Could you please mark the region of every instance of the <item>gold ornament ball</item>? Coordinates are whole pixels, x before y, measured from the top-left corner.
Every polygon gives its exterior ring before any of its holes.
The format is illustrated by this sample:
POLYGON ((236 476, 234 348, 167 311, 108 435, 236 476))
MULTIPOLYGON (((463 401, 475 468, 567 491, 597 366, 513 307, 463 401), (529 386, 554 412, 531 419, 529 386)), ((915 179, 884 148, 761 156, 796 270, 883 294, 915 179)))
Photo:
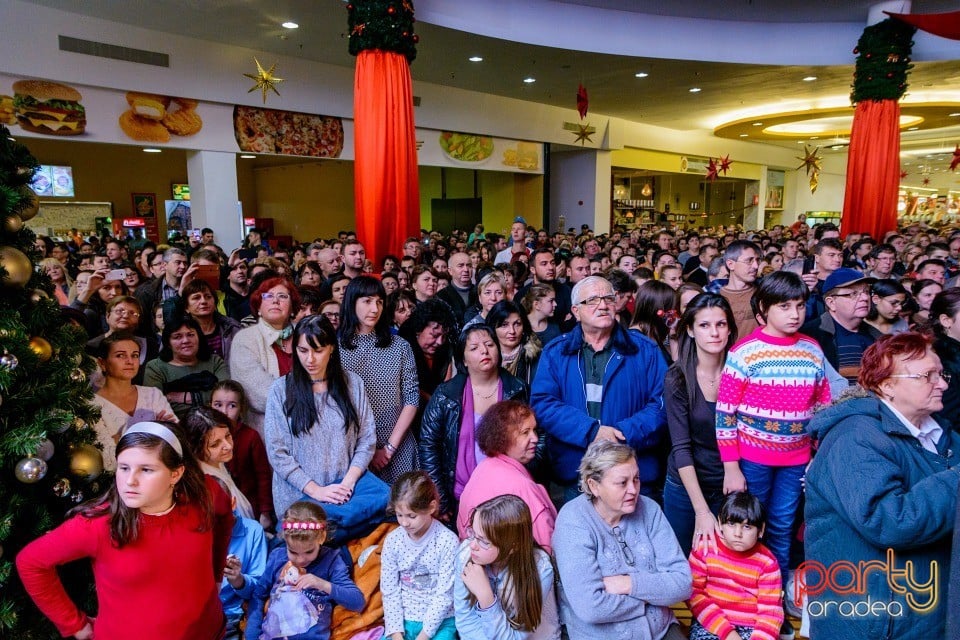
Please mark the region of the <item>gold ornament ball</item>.
POLYGON ((42 337, 37 336, 30 339, 29 345, 30 349, 35 353, 40 361, 44 363, 50 360, 53 354, 53 349, 50 343, 42 337))
POLYGON ((24 253, 13 247, 5 246, 0 248, 0 265, 5 269, 6 274, 0 281, 0 287, 8 289, 18 289, 23 287, 28 283, 33 272, 33 266, 30 260, 24 253))
POLYGON ((74 475, 86 481, 91 481, 98 477, 103 471, 103 458, 101 452, 95 447, 89 444, 85 444, 77 447, 71 451, 69 464, 70 472, 74 475))
POLYGON ((24 226, 23 220, 19 215, 13 214, 3 218, 2 227, 4 232, 11 234, 17 234, 24 226))
POLYGON ((35 192, 28 186, 25 185, 20 188, 21 195, 28 198, 28 204, 20 211, 18 213, 21 219, 25 221, 33 218, 39 211, 39 198, 35 192))

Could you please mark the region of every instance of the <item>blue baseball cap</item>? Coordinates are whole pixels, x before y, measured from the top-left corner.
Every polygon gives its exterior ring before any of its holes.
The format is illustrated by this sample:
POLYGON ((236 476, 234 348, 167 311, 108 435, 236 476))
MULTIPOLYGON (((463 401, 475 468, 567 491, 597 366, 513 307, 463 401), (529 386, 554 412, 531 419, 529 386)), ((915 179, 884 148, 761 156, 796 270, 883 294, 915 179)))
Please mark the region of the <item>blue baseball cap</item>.
POLYGON ((823 295, 827 295, 832 290, 843 287, 848 287, 853 285, 862 283, 870 285, 876 282, 877 278, 867 277, 861 272, 851 268, 840 268, 833 272, 825 281, 822 289, 823 295))
POLYGON ((521 223, 525 225, 527 224, 523 216, 517 216, 513 219, 513 223, 521 223))

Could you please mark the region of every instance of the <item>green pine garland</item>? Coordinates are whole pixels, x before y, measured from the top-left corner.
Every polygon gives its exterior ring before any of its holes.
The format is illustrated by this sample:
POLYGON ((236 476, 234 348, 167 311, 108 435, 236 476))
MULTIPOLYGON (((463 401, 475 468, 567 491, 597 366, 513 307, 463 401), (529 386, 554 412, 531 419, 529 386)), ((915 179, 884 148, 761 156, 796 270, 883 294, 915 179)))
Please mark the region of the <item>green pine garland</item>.
POLYGON ((347 4, 349 35, 349 50, 352 56, 366 50, 377 50, 390 51, 402 54, 411 62, 416 58, 416 44, 420 37, 414 33, 414 12, 412 0, 353 0, 347 4))
MULTIPOLYGON (((112 480, 107 473, 89 483, 69 473, 71 446, 94 443, 97 437, 90 426, 98 417, 98 411, 89 402, 93 394, 87 379, 96 364, 85 352, 86 331, 62 320, 49 277, 35 269, 40 256, 34 249, 35 234, 25 227, 13 235, 0 228, 0 246, 15 248, 29 257, 35 268, 25 288, 0 287, 0 354, 9 353, 19 361, 15 369, 0 367, 0 555, 0 637, 30 640, 52 640, 60 637, 54 626, 33 605, 25 593, 12 563, 17 553, 27 543, 61 523, 66 511, 82 499, 93 497, 105 489, 112 480), (35 484, 23 484, 13 474, 18 461, 36 453, 46 438, 54 444, 54 455, 48 462, 47 476, 35 484), (54 355, 45 363, 29 347, 30 338, 40 336, 53 346, 54 355), (52 493, 54 483, 65 478, 71 483, 71 494, 61 498, 52 493)), ((29 184, 38 164, 26 147, 13 141, 7 128, 0 126, 0 221, 18 215, 30 201, 21 188, 29 184)), ((77 562, 62 574, 67 591, 88 611, 95 612, 92 578, 87 564, 77 562)), ((0 275, 7 273, 0 264, 0 275)))
POLYGON ((851 100, 854 104, 866 100, 899 100, 907 90, 907 75, 912 66, 910 57, 913 44, 912 37, 917 28, 902 22, 889 18, 879 23, 865 28, 853 53, 858 54, 852 87, 851 100))

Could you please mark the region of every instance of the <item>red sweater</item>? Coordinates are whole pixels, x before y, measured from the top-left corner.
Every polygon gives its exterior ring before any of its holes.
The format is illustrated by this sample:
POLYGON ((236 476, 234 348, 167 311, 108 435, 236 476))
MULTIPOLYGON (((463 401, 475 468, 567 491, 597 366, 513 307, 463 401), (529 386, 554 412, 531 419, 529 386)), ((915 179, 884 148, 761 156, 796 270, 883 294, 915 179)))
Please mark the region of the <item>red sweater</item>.
POLYGON ((727 547, 718 539, 718 552, 693 550, 689 558, 693 580, 689 605, 692 612, 707 631, 723 639, 738 625, 754 629, 750 640, 776 640, 784 617, 780 598, 781 590, 781 574, 776 560, 770 551, 761 544, 742 554, 727 547))
POLYGON ((242 423, 233 431, 234 449, 233 459, 226 466, 238 488, 249 501, 256 518, 265 514, 273 518, 272 471, 267 456, 263 439, 254 429, 242 423))
POLYGON ((214 499, 216 510, 214 529, 199 532, 200 510, 192 506, 181 504, 164 516, 141 516, 138 540, 119 549, 110 541, 109 518, 76 516, 26 546, 17 557, 16 564, 23 584, 41 611, 55 624, 62 635, 71 637, 90 620, 67 595, 57 573, 57 566, 82 558, 91 558, 100 610, 93 624, 94 637, 103 640, 134 638, 138 640, 213 640, 220 637, 224 621, 218 590, 233 522, 232 513, 222 511, 225 496, 217 485, 214 499))

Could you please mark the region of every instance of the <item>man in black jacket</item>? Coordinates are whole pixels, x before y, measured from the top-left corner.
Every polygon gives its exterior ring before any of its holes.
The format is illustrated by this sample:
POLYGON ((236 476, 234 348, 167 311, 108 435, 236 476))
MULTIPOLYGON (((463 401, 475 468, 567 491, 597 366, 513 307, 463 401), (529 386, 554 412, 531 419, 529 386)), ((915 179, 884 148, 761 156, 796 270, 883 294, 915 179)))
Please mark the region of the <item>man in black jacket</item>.
POLYGON ((477 303, 478 298, 476 288, 472 282, 471 260, 468 254, 461 252, 451 254, 447 261, 448 271, 451 278, 451 284, 438 292, 435 296, 447 303, 452 309, 457 320, 458 326, 463 326, 464 316, 467 310, 477 303))

